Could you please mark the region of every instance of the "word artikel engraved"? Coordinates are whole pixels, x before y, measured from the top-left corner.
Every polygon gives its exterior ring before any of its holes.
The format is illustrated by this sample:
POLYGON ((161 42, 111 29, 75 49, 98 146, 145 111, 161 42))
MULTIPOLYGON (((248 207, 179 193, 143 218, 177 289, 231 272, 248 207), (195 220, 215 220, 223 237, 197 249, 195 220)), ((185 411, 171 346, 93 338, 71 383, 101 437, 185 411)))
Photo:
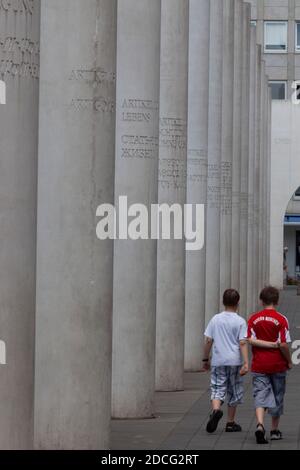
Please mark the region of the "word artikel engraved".
POLYGON ((158 118, 158 113, 159 107, 158 102, 143 98, 124 97, 120 102, 120 109, 119 113, 120 119, 124 124, 123 127, 125 132, 120 137, 121 158, 126 159, 140 159, 155 160, 158 156, 158 150, 159 142, 158 135, 153 135, 155 132, 155 124, 158 118))
POLYGON ((34 11, 34 4, 36 0, 0 0, 0 11, 18 13, 23 13, 32 15, 34 11))
POLYGON ((151 123, 153 119, 153 112, 158 113, 158 103, 151 100, 141 99, 125 98, 122 103, 122 113, 121 120, 124 122, 130 122, 151 123))
POLYGON ((115 72, 105 70, 101 68, 96 68, 94 69, 78 69, 72 71, 69 80, 72 81, 81 81, 94 86, 101 86, 115 84, 116 76, 115 72))

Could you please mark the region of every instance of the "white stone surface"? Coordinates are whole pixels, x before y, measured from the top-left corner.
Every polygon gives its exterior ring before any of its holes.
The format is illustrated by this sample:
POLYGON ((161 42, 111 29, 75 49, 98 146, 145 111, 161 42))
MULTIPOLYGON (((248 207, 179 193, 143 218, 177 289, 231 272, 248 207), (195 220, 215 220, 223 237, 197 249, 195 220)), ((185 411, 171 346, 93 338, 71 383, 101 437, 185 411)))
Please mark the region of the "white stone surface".
POLYGON ((248 223, 247 246, 247 287, 246 310, 247 314, 255 310, 254 295, 256 295, 254 288, 254 270, 256 261, 255 248, 254 207, 255 175, 255 164, 256 142, 256 108, 257 78, 257 51, 256 36, 257 34, 255 26, 251 26, 250 49, 250 77, 249 90, 249 149, 248 172, 248 223))
POLYGON ((113 253, 111 240, 101 241, 96 238, 96 208, 101 203, 113 203, 113 191, 115 124, 115 60, 116 38, 116 2, 112 0, 43 0, 42 5, 39 175, 38 210, 36 349, 35 412, 35 444, 37 449, 100 449, 109 447, 111 372, 112 261, 113 253))
POLYGON ((0 104, 0 241, 0 340, 5 342, 7 354, 7 364, 1 367, 0 394, 0 448, 4 450, 29 449, 33 447, 33 417, 34 343, 36 239, 36 194, 38 130, 38 95, 40 2, 36 0, 29 2, 25 2, 20 9, 12 2, 3 2, 0 11, 0 78, 6 83, 6 104, 0 104))
POLYGON ((219 310, 220 298, 220 198, 221 176, 222 134, 222 96, 223 84, 222 80, 223 72, 223 0, 216 0, 211 2, 210 25, 209 91, 208 145, 208 171, 207 194, 206 235, 206 303, 205 310, 207 323, 211 318, 219 310))
POLYGON ((223 3, 223 25, 224 29, 223 36, 223 72, 222 77, 223 81, 222 90, 222 134, 221 171, 220 198, 220 310, 222 307, 222 301, 224 290, 231 288, 231 259, 232 219, 232 180, 233 148, 233 128, 234 106, 234 54, 235 50, 234 45, 234 11, 235 5, 234 0, 225 0, 223 3))
MULTIPOLYGON (((210 0, 190 0, 189 11, 190 22, 189 27, 189 84, 188 149, 187 196, 187 202, 194 204, 206 204, 207 178, 208 117, 209 56, 209 42, 210 0)), ((201 366, 201 360, 200 356, 202 348, 205 322, 205 248, 198 252, 186 252, 185 313, 185 369, 189 371, 197 371, 201 366)))
POLYGON ((258 44, 257 49, 256 78, 256 114, 255 135, 256 133, 255 142, 255 151, 254 174, 254 261, 255 259, 253 274, 253 283, 254 293, 253 297, 254 311, 258 306, 259 302, 258 301, 260 285, 259 284, 259 268, 260 270, 259 261, 259 220, 260 216, 259 205, 259 200, 260 192, 259 194, 260 168, 260 140, 261 134, 260 130, 261 124, 261 81, 262 53, 261 46, 258 44))
POLYGON ((242 119, 242 89, 243 35, 243 2, 240 0, 235 0, 235 52, 234 75, 234 113, 233 136, 233 163, 232 186, 232 239, 231 272, 231 287, 238 290, 240 289, 240 206, 240 195, 241 185, 240 181, 241 175, 241 135, 242 129, 241 125, 242 119))
MULTIPOLYGON (((188 79, 189 0, 162 0, 161 55, 160 106, 160 139, 159 162, 159 204, 177 204, 183 206, 186 202, 187 141, 188 79)), ((156 348, 156 388, 160 391, 174 391, 183 389, 184 355, 185 295, 185 240, 183 239, 160 240, 158 244, 157 291, 156 348)))
POLYGON ((247 318, 247 257, 248 235, 248 213, 249 191, 248 183, 249 183, 249 133, 250 103, 249 99, 250 91, 250 31, 251 9, 250 4, 244 3, 243 8, 243 39, 242 70, 242 104, 241 127, 241 162, 240 185, 240 274, 239 285, 241 298, 240 305, 240 313, 247 318))
MULTIPOLYGON (((136 203, 145 204, 150 211, 150 205, 157 203, 158 142, 159 134, 160 47, 161 0, 120 0, 118 4, 117 128, 116 133, 116 204, 120 196, 127 196, 129 206, 136 203), (139 137, 147 136, 146 144, 141 144, 139 137), (133 142, 125 136, 136 136, 133 142)), ((113 351, 113 376, 112 411, 115 418, 146 418, 152 416, 155 385, 155 330, 156 294, 157 241, 153 240, 118 240, 115 244, 114 275, 113 351)))

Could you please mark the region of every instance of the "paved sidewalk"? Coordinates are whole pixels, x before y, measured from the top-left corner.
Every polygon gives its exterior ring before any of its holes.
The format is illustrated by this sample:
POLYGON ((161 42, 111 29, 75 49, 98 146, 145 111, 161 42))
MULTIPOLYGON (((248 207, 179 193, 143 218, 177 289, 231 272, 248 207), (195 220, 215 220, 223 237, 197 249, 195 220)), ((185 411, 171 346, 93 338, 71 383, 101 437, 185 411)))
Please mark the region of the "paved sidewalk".
MULTIPOLYGON (((159 450, 250 450, 254 449, 265 450, 293 450, 300 449, 300 408, 299 404, 300 392, 300 364, 289 373, 288 386, 286 397, 286 410, 281 427, 285 439, 280 442, 273 442, 266 446, 257 446, 254 437, 255 425, 250 374, 246 380, 245 404, 240 408, 237 421, 243 426, 243 432, 239 434, 224 434, 225 417, 218 430, 214 435, 208 435, 205 430, 209 412, 209 376, 205 374, 185 374, 185 391, 176 393, 156 393, 156 419, 151 420, 113 421, 112 426, 112 441, 111 450, 159 450)), ((291 289, 284 292, 279 310, 289 318, 292 336, 292 340, 300 339, 300 297, 297 297, 295 289, 291 289)))

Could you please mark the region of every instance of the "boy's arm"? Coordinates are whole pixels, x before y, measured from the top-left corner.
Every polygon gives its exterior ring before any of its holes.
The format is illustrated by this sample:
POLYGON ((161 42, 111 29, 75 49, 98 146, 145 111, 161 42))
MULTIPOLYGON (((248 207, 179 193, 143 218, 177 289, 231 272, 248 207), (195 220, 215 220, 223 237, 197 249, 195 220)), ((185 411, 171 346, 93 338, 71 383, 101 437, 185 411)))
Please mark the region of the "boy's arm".
POLYGON ((248 344, 246 340, 242 340, 241 342, 240 340, 240 348, 243 360, 243 365, 241 369, 240 373, 242 376, 247 374, 249 370, 249 363, 248 348, 248 344))
POLYGON ((250 338, 248 338, 248 343, 252 346, 265 349, 278 349, 279 347, 279 343, 277 342, 271 342, 255 339, 257 338, 252 337, 250 338))
POLYGON ((292 369, 293 366, 292 361, 289 345, 286 343, 281 343, 279 344, 280 350, 283 356, 286 360, 288 364, 289 369, 292 369))
POLYGON ((207 371, 210 370, 210 355, 213 343, 213 339, 208 337, 205 337, 204 351, 203 354, 203 371, 207 371))

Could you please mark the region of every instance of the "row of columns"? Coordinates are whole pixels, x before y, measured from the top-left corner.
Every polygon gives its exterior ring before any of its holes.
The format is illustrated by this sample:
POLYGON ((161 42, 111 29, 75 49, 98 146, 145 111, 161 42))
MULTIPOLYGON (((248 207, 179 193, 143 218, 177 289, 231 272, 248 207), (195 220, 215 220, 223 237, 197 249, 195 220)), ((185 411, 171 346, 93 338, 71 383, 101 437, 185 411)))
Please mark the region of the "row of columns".
POLYGON ((2 65, 1 77, 7 84, 7 105, 0 110, 1 139, 0 206, 0 272, 1 335, 7 346, 8 365, 2 369, 3 378, 0 382, 0 448, 75 449, 108 448, 111 410, 114 418, 148 418, 154 415, 154 392, 183 390, 184 370, 199 370, 204 328, 209 319, 220 310, 223 290, 232 287, 242 290, 241 314, 245 316, 255 308, 258 291, 268 279, 270 131, 270 99, 260 47, 256 45, 254 27, 250 27, 250 6, 240 0, 101 0, 32 0, 31 7, 18 12, 0 9, 1 35, 0 63, 16 62, 15 73, 2 65), (198 252, 185 252, 185 240, 128 240, 124 232, 116 242, 96 239, 96 211, 99 204, 118 204, 120 196, 128 196, 128 206, 138 203, 150 208, 151 204, 205 204, 206 247, 198 252), (40 41, 40 84, 34 72, 38 54, 28 50, 28 59, 18 53, 16 46, 5 49, 5 37, 27 38, 33 43, 40 41))

